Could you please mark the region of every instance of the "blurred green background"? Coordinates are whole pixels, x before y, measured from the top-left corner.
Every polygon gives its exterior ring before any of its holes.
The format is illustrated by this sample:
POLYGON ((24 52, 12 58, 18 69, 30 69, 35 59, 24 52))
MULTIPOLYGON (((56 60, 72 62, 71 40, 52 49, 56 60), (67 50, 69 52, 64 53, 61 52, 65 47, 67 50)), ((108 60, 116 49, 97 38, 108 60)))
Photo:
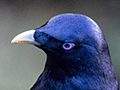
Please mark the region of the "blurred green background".
POLYGON ((29 90, 35 82, 38 77, 42 71, 44 67, 46 57, 45 53, 41 50, 31 45, 21 44, 11 44, 10 42, 13 38, 15 36, 23 31, 36 28, 42 25, 52 17, 55 15, 62 13, 77 13, 84 14, 90 17, 96 21, 100 27, 104 34, 107 40, 109 47, 113 64, 115 69, 116 74, 119 81, 120 83, 120 71, 119 73, 120 67, 120 16, 120 0, 0 0, 0 90, 29 90))

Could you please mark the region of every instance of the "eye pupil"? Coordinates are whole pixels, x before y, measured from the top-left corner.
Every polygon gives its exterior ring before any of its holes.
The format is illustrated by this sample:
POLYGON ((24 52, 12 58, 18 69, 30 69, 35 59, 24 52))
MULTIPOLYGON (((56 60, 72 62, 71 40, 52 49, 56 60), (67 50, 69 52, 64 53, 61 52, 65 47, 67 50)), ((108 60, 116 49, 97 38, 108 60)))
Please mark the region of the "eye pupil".
POLYGON ((65 44, 65 47, 68 48, 71 46, 69 44, 65 44))

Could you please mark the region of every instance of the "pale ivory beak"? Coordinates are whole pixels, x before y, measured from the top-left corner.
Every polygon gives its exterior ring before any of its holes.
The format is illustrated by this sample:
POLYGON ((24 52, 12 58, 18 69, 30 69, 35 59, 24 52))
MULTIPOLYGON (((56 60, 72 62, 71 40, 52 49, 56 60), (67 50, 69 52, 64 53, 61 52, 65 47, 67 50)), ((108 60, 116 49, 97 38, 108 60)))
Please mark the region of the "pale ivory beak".
POLYGON ((16 38, 15 36, 11 42, 12 43, 24 43, 38 45, 38 44, 34 39, 34 34, 35 30, 29 30, 27 31, 26 31, 17 35, 16 38))

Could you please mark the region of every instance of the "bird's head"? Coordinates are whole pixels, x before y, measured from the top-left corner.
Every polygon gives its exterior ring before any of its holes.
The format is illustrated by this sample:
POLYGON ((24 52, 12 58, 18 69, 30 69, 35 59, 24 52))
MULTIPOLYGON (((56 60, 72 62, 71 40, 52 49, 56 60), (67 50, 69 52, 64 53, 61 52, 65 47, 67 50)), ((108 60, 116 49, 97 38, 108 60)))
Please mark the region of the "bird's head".
POLYGON ((52 63, 54 62, 60 64, 62 63, 63 66, 73 67, 75 66, 79 68, 80 66, 84 67, 88 66, 88 68, 89 68, 95 65, 96 65, 100 66, 97 64, 99 59, 98 53, 100 53, 104 50, 102 50, 104 42, 105 42, 101 31, 98 25, 90 18, 84 15, 78 14, 73 14, 67 13, 69 14, 61 14, 54 17, 50 19, 47 23, 40 27, 33 30, 30 30, 22 33, 16 36, 12 41, 12 43, 27 43, 32 44, 40 48, 45 51, 45 52, 52 62, 52 63), (69 64, 70 62, 70 66, 69 64))
MULTIPOLYGON (((117 88, 117 82, 115 76, 114 71, 109 54, 108 47, 103 35, 102 32, 97 24, 90 18, 84 15, 78 14, 73 14, 67 13, 69 14, 61 14, 54 17, 50 19, 47 23, 40 27, 33 30, 30 30, 22 33, 16 36, 12 41, 12 43, 25 43, 32 44, 43 50, 44 50, 47 55, 47 60, 44 71, 36 83, 33 88, 39 88, 39 89, 40 90, 48 90, 48 88, 52 90, 59 90, 57 89, 64 90, 108 90, 108 88, 111 90, 110 88, 117 88), (72 89, 69 88, 74 88, 72 89)), ((38 90, 38 89, 34 89, 34 90, 38 90)))

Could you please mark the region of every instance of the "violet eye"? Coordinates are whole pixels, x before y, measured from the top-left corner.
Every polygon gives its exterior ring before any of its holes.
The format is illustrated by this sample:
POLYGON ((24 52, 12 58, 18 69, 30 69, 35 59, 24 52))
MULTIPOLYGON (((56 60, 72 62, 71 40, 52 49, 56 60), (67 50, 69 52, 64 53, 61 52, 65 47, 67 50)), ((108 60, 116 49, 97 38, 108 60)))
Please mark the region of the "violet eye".
POLYGON ((68 50, 72 49, 75 45, 74 43, 64 43, 63 45, 63 49, 68 50))

